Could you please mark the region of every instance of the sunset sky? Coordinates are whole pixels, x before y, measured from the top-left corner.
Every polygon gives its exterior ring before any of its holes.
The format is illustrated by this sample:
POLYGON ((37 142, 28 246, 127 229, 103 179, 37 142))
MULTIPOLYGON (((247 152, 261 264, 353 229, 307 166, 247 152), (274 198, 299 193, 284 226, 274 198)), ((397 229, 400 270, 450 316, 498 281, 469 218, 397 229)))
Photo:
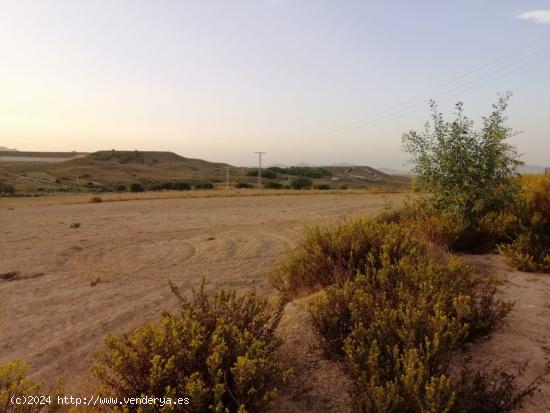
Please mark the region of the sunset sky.
POLYGON ((477 120, 490 109, 499 92, 513 91, 508 124, 521 132, 513 140, 527 163, 550 166, 550 0, 376 1, 322 1, 304 0, 208 1, 0 0, 0 145, 21 150, 90 151, 109 149, 171 150, 185 156, 240 165, 255 164, 254 151, 266 151, 266 164, 307 162, 313 164, 351 163, 400 168, 407 157, 400 151, 401 134, 411 129, 420 129, 428 117, 427 102, 430 97, 440 101, 441 109, 451 115, 453 102, 463 100, 467 114, 477 120))

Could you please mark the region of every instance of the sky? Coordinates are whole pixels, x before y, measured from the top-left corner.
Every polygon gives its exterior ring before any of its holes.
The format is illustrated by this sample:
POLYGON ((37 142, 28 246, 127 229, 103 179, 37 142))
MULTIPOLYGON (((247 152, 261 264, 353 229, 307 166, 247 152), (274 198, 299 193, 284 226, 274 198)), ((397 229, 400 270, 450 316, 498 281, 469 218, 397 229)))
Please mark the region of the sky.
POLYGON ((443 112, 452 117, 454 103, 463 100, 466 114, 476 121, 489 112, 499 93, 510 91, 514 94, 508 110, 508 124, 520 133, 512 138, 526 163, 550 166, 550 0, 416 0, 345 1, 281 0, 218 1, 0 0, 0 146, 34 151, 157 150, 173 151, 183 156, 250 166, 257 161, 254 151, 265 151, 264 164, 324 164, 347 163, 402 169, 408 157, 400 149, 402 133, 422 128, 429 115, 427 101, 434 97, 443 112))

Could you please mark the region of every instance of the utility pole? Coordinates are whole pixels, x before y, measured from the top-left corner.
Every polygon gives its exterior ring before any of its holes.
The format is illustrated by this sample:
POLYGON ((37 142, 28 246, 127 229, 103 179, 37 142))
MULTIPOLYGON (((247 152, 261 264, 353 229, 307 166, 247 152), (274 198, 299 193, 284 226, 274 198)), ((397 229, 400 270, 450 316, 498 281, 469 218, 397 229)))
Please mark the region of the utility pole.
POLYGON ((262 155, 266 153, 267 152, 253 152, 257 154, 258 154, 259 158, 258 177, 258 188, 262 188, 262 178, 261 174, 262 162, 262 155))

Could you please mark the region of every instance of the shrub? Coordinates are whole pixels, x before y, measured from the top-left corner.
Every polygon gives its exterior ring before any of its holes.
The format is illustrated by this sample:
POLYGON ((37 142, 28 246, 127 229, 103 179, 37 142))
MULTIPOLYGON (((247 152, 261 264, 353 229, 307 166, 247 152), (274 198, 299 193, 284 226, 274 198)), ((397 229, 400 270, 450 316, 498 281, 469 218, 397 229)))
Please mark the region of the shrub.
MULTIPOLYGON (((277 287, 295 295, 303 292, 325 287, 311 306, 311 317, 327 355, 344 361, 354 383, 353 400, 355 410, 362 412, 477 412, 456 397, 463 393, 469 384, 450 376, 450 359, 463 343, 487 334, 502 321, 512 306, 495 299, 496 283, 490 277, 480 276, 457 258, 440 254, 436 259, 429 246, 414 238, 416 229, 395 223, 362 219, 333 227, 313 227, 298 248, 274 274, 277 287)), ((506 406, 501 390, 510 383, 499 377, 480 376, 496 384, 478 390, 477 401, 499 400, 506 406)), ((519 392, 508 397, 520 403, 530 392, 519 392)))
POLYGON ((328 177, 332 176, 332 174, 329 170, 319 167, 293 166, 285 168, 277 167, 271 167, 267 169, 269 170, 283 174, 290 175, 306 177, 316 179, 328 177))
POLYGON ((101 197, 95 196, 90 199, 90 203, 101 203, 103 201, 101 197))
POLYGON ((283 184, 279 183, 281 182, 274 181, 270 181, 266 183, 266 188, 271 189, 281 189, 283 188, 283 184))
POLYGON ((208 182, 201 182, 203 183, 199 183, 195 184, 195 189, 213 189, 214 187, 214 185, 212 183, 208 182))
POLYGON ((513 267, 523 271, 536 272, 550 272, 550 248, 547 242, 540 239, 543 235, 530 232, 520 233, 515 240, 507 244, 502 244, 498 246, 498 251, 503 256, 506 263, 513 267))
MULTIPOLYGON (((235 292, 220 291, 211 296, 204 292, 204 282, 199 291, 193 291, 192 301, 183 297, 177 289, 172 287, 179 300, 180 311, 178 315, 166 313, 157 324, 148 324, 130 334, 119 337, 109 336, 106 340, 106 349, 97 355, 97 361, 91 368, 105 387, 105 391, 114 395, 153 395, 157 397, 173 397, 177 394, 189 397, 193 411, 240 412, 263 412, 288 378, 289 372, 272 355, 281 342, 275 337, 275 330, 280 320, 285 302, 281 301, 279 307, 273 312, 267 311, 267 303, 252 293, 237 297, 235 292)), ((129 411, 137 411, 137 407, 128 406, 129 411)))
MULTIPOLYGON (((522 389, 517 389, 516 375, 508 373, 498 368, 488 371, 478 371, 465 367, 461 371, 456 394, 457 408, 453 410, 459 413, 465 412, 486 413, 504 413, 511 412, 522 407, 522 403, 525 398, 533 396, 538 387, 539 379, 535 380, 522 389)), ((523 369, 519 369, 518 375, 522 373, 523 369)))
POLYGON ((72 223, 70 226, 70 228, 75 229, 80 228, 81 224, 79 222, 74 222, 76 223, 72 223))
POLYGON ((330 185, 326 184, 319 184, 314 187, 314 189, 321 190, 328 190, 330 189, 330 185))
POLYGON ((312 291, 334 284, 341 285, 354 276, 359 272, 363 272, 368 268, 380 268, 383 259, 393 263, 405 256, 419 256, 425 254, 425 247, 419 242, 410 238, 410 230, 401 228, 397 225, 377 222, 373 220, 363 219, 357 219, 341 225, 324 227, 317 226, 309 229, 306 233, 305 239, 300 243, 298 248, 276 269, 270 275, 278 289, 294 294, 312 291))
POLYGON ((142 192, 144 191, 144 187, 139 183, 134 183, 130 184, 130 192, 135 193, 142 192))
POLYGON ((239 189, 251 188, 254 187, 250 184, 243 182, 238 182, 235 187, 239 189))
POLYGON ((309 189, 313 186, 313 182, 310 179, 302 177, 291 181, 290 186, 294 189, 299 189, 297 190, 305 189, 309 189))
POLYGON ((115 188, 115 191, 118 192, 125 192, 127 189, 126 185, 122 184, 118 184, 115 188))
MULTIPOLYGON (((276 179, 278 174, 274 171, 270 169, 262 169, 261 173, 262 177, 269 179, 276 179)), ((258 169, 254 169, 249 171, 246 173, 247 176, 256 177, 258 176, 258 169)))
POLYGON ((511 204, 505 213, 507 225, 499 232, 502 236, 497 240, 501 242, 498 246, 498 250, 503 256, 505 261, 510 265, 524 271, 550 272, 550 176, 536 175, 527 175, 520 178, 521 191, 515 202, 511 204))
POLYGON ((432 120, 427 126, 424 133, 410 132, 403 136, 403 149, 411 155, 416 188, 431 192, 433 196, 433 204, 438 208, 463 218, 469 228, 474 228, 481 217, 490 212, 499 211, 512 201, 517 191, 517 186, 512 178, 517 174, 516 169, 519 164, 519 156, 514 148, 506 141, 514 134, 505 124, 505 114, 510 94, 499 99, 490 115, 484 119, 483 127, 478 132, 473 129, 473 122, 464 116, 462 103, 456 104, 457 118, 449 122, 445 121, 434 102, 431 102, 432 120))
MULTIPOLYGON (((190 184, 186 182, 175 182, 171 185, 171 189, 178 190, 191 190, 192 188, 191 184, 190 184)), ((166 189, 168 189, 167 187, 166 189)))
POLYGON ((57 386, 45 391, 41 391, 42 386, 26 377, 26 373, 28 369, 28 365, 24 362, 20 360, 13 361, 0 364, 0 411, 4 413, 26 413, 53 412, 58 411, 60 407, 57 403, 57 397, 62 395, 63 385, 61 380, 57 386), (35 404, 31 405, 20 405, 12 404, 10 400, 11 396, 21 397, 35 395, 43 395, 47 398, 43 401, 49 403, 46 405, 35 404))
POLYGON ((0 196, 10 196, 15 194, 15 188, 13 185, 1 182, 0 183, 0 196))

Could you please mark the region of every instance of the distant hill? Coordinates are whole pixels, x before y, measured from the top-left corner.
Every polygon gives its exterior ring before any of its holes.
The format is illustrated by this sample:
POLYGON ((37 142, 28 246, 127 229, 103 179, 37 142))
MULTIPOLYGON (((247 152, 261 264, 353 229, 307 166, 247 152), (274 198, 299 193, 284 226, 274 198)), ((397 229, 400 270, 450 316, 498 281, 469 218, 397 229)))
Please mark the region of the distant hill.
POLYGON ((390 175, 396 175, 409 176, 410 172, 405 170, 391 169, 393 168, 378 167, 380 168, 376 168, 380 171, 390 175))
POLYGON ((523 174, 541 174, 545 173, 545 167, 537 165, 523 165, 518 168, 518 171, 523 174))
POLYGON ((15 152, 18 150, 16 149, 10 149, 6 147, 2 146, 0 146, 0 151, 4 151, 15 152))
MULTIPOLYGON (((204 182, 225 185, 227 171, 229 170, 231 184, 245 182, 255 186, 257 180, 254 168, 237 167, 224 163, 211 162, 200 159, 187 158, 172 152, 106 150, 90 153, 62 152, 0 152, 0 180, 13 184, 19 192, 33 193, 37 191, 45 192, 62 190, 67 191, 112 190, 122 186, 127 187, 132 183, 138 182, 147 188, 162 187, 161 183, 174 182, 186 182, 193 184, 204 182)), ((392 176, 368 166, 331 166, 323 167, 295 166, 274 171, 268 176, 264 175, 265 183, 275 180, 282 185, 290 185, 291 181, 301 176, 310 176, 316 185, 324 184, 336 189, 345 186, 350 188, 387 187, 409 187, 410 178, 392 176)))

